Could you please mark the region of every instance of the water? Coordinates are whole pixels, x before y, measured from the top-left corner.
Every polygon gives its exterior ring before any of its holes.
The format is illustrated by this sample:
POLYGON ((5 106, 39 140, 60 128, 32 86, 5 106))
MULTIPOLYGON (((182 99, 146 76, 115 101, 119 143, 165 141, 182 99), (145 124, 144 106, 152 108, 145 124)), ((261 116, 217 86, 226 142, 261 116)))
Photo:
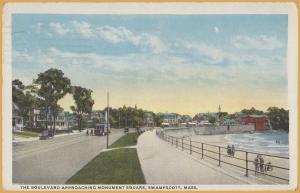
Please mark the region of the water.
POLYGON ((231 144, 235 144, 235 148, 251 151, 264 153, 269 154, 284 156, 289 156, 289 146, 288 133, 280 131, 266 131, 268 132, 249 134, 250 133, 236 134, 229 134, 225 137, 229 142, 231 144))

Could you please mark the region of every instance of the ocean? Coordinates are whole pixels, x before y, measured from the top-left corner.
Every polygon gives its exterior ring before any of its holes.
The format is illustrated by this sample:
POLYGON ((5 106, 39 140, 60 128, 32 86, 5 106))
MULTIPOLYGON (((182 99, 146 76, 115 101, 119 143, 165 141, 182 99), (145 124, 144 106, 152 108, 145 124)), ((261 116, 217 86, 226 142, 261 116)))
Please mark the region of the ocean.
POLYGON ((279 131, 265 131, 267 132, 255 133, 251 134, 247 133, 239 134, 228 134, 224 137, 229 141, 230 144, 234 144, 237 149, 239 149, 257 152, 275 155, 284 156, 289 156, 289 141, 288 134, 287 132, 279 131))

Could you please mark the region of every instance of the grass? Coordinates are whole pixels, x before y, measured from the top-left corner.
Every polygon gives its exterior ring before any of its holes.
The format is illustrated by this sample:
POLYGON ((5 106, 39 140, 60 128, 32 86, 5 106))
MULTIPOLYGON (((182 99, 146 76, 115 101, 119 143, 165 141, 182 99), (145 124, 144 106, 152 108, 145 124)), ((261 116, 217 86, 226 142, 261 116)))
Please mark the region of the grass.
POLYGON ((41 134, 37 132, 27 131, 25 130, 21 132, 14 132, 14 134, 18 136, 28 138, 33 137, 37 137, 41 134))
POLYGON ((145 180, 139 161, 136 149, 130 148, 124 148, 122 149, 113 150, 101 153, 97 156, 67 181, 66 184, 145 184, 145 180))
POLYGON ((110 148, 124 147, 129 146, 133 146, 137 144, 137 139, 139 135, 136 133, 127 133, 127 134, 119 139, 110 146, 110 148))

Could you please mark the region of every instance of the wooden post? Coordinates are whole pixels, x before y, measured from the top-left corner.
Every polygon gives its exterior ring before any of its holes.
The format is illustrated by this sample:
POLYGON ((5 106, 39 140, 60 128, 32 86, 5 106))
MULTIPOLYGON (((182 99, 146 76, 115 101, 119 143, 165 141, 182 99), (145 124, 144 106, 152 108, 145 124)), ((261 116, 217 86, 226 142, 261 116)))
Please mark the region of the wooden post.
POLYGON ((217 166, 221 166, 221 157, 220 146, 218 147, 219 153, 219 165, 217 166))
POLYGON ((202 156, 201 154, 202 158, 201 156, 202 160, 204 158, 203 151, 203 142, 201 146, 202 146, 201 150, 202 148, 202 156))
POLYGON ((246 172, 245 176, 249 177, 248 176, 248 152, 246 152, 246 172))
POLYGON ((192 154, 192 142, 190 138, 190 154, 192 154))

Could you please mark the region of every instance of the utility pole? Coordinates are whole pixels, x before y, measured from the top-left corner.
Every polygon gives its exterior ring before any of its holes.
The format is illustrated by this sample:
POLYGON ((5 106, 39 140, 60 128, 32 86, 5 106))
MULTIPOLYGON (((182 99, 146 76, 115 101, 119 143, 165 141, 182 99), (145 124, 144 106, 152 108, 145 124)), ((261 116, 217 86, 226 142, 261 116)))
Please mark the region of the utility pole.
POLYGON ((108 148, 109 140, 109 92, 107 92, 107 122, 106 120, 107 124, 107 144, 106 148, 108 148))
POLYGON ((119 112, 119 130, 120 128, 120 119, 121 121, 120 116, 120 109, 119 112))

